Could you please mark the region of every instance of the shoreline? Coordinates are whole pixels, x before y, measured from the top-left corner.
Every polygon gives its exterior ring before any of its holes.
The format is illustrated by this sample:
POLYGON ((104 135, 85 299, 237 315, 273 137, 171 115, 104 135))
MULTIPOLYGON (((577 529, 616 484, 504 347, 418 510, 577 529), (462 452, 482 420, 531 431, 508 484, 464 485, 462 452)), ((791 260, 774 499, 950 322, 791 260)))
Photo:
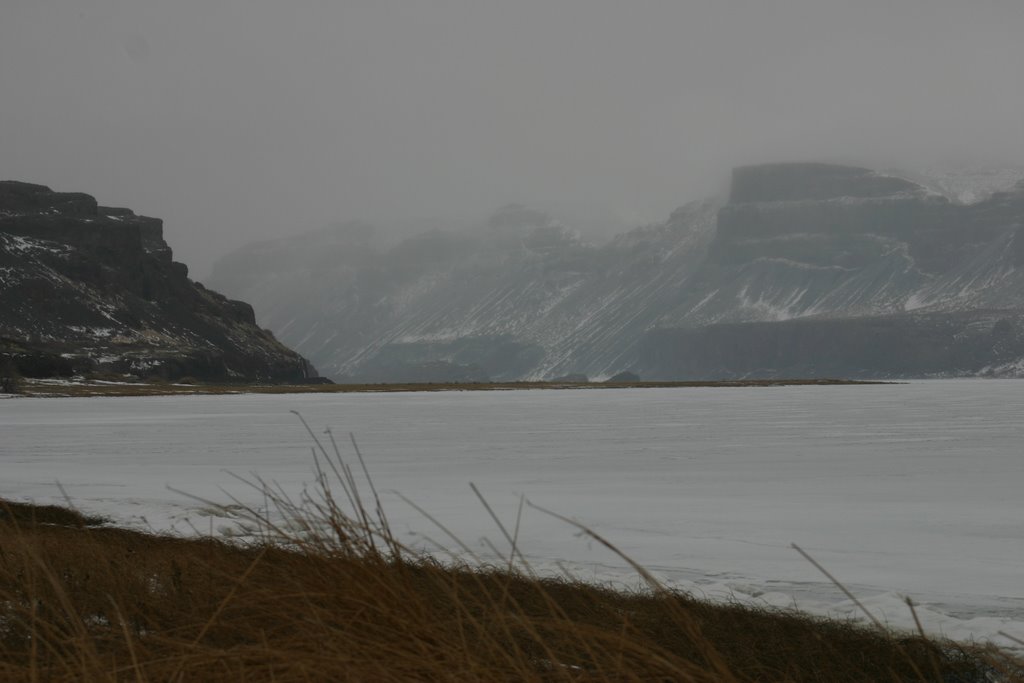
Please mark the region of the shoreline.
POLYGON ((605 389, 694 388, 812 386, 886 385, 900 382, 877 380, 822 379, 769 379, 698 381, 650 381, 609 383, 595 382, 554 382, 534 381, 512 382, 356 384, 197 384, 145 383, 75 380, 23 380, 19 396, 39 398, 58 398, 104 396, 111 397, 200 395, 351 393, 395 393, 473 391, 574 390, 605 389))

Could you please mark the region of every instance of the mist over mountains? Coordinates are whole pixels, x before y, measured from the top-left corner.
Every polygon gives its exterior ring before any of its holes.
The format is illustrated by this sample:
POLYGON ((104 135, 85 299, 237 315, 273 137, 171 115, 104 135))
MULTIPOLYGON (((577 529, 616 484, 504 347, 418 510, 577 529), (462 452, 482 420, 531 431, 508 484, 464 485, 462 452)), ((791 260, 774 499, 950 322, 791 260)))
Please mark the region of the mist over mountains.
POLYGON ((728 197, 693 202, 675 210, 664 223, 629 230, 596 247, 574 230, 531 208, 512 204, 496 211, 481 230, 429 231, 390 246, 379 242, 371 225, 350 222, 284 240, 254 243, 225 257, 215 266, 209 286, 254 304, 258 320, 329 376, 347 382, 545 379, 579 373, 599 380, 627 370, 650 380, 796 376, 904 377, 972 375, 1024 376, 1024 196, 1024 170, 959 168, 910 173, 817 163, 788 163, 736 168, 728 197))

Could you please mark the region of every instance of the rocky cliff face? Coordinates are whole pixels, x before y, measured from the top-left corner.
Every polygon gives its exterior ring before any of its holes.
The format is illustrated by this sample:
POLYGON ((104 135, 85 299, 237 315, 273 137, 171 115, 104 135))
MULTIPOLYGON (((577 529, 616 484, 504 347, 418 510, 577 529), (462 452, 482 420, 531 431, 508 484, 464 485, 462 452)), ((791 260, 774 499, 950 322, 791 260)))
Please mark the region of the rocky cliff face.
POLYGON ((172 261, 172 252, 163 239, 161 220, 134 215, 130 210, 99 206, 93 197, 83 194, 54 192, 44 186, 8 181, 0 183, 0 355, 13 360, 21 374, 37 377, 101 372, 122 373, 175 379, 187 375, 206 380, 235 380, 300 381, 316 373, 304 359, 256 326, 252 307, 240 301, 233 301, 188 279, 185 265, 172 261))
MULTIPOLYGON (((336 377, 392 379, 423 365, 462 374, 478 369, 495 379, 535 379, 577 373, 600 379, 628 369, 647 379, 836 375, 862 377, 1024 373, 1024 346, 1019 335, 1024 292, 1024 184, 1013 186, 1000 174, 1001 190, 969 204, 906 178, 860 168, 822 164, 777 164, 736 169, 728 201, 696 202, 677 210, 665 224, 633 230, 597 249, 535 212, 499 211, 486 230, 472 235, 427 234, 386 251, 337 235, 255 245, 221 262, 213 275, 219 288, 260 302, 260 319, 336 377), (255 260, 271 265, 269 278, 244 267, 255 260)), ((966 197, 964 187, 945 176, 943 183, 966 197)))
POLYGON ((787 190, 774 197, 776 169, 785 179, 791 175, 790 164, 737 170, 737 186, 749 185, 751 176, 764 178, 767 188, 737 193, 719 213, 715 240, 703 269, 709 298, 697 323, 752 320, 782 320, 813 315, 841 317, 895 313, 912 310, 951 311, 985 308, 1015 307, 1024 303, 1024 282, 1017 272, 1024 238, 1019 238, 1024 212, 1024 187, 992 195, 989 199, 972 205, 957 204, 901 179, 887 179, 887 190, 871 193, 862 177, 873 175, 865 171, 845 189, 843 182, 813 198, 797 197, 787 190))

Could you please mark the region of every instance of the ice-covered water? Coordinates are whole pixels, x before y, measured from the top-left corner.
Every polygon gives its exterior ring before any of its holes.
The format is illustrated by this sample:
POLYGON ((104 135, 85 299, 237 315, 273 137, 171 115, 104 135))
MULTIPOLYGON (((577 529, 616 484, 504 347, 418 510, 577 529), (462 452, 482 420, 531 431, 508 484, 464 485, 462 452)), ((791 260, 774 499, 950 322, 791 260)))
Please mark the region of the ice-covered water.
MULTIPOLYGON (((467 485, 474 481, 501 517, 513 523, 521 493, 537 504, 582 521, 671 584, 707 594, 836 614, 851 612, 853 606, 789 545, 797 542, 895 627, 913 624, 902 596, 914 597, 927 628, 954 637, 998 638, 999 629, 1024 639, 1024 381, 948 380, 896 385, 355 394, 199 396, 0 400, 0 497, 60 502, 59 483, 81 509, 111 516, 125 525, 221 534, 229 524, 198 509, 203 506, 167 487, 222 502, 231 494, 259 506, 263 497, 230 476, 254 472, 293 491, 312 479, 311 440, 291 410, 299 411, 316 430, 355 431, 378 489, 401 492, 473 544, 486 535, 500 548, 508 547, 467 485)), ((625 562, 564 523, 528 508, 521 523, 520 546, 539 567, 553 569, 558 559, 582 577, 636 583, 625 562)), ((423 534, 441 537, 431 524, 390 492, 383 502, 401 539, 415 544, 423 534)))

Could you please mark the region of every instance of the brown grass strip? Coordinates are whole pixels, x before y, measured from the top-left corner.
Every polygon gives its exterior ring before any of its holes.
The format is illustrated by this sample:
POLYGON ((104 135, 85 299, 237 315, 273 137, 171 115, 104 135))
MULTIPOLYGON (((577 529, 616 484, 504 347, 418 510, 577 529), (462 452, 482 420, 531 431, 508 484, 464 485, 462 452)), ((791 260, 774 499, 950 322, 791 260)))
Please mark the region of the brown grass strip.
MULTIPOLYGON (((648 573, 650 592, 623 592, 567 579, 539 578, 501 567, 447 564, 404 548, 395 556, 386 541, 369 546, 365 534, 382 534, 381 521, 357 534, 283 538, 272 535, 248 545, 203 538, 184 539, 103 527, 81 527, 72 515, 66 524, 32 521, 53 514, 22 509, 17 518, 9 513, 0 517, 0 680, 19 681, 557 681, 825 682, 930 681, 982 682, 991 671, 1003 671, 1007 681, 1020 680, 1018 662, 990 651, 967 648, 915 634, 895 634, 790 612, 706 603, 663 587, 648 573)), ((363 517, 306 520, 308 529, 349 529, 363 517)), ((304 513, 341 515, 341 508, 323 504, 304 513)), ((593 538, 615 550, 615 544, 586 529, 593 538)))

